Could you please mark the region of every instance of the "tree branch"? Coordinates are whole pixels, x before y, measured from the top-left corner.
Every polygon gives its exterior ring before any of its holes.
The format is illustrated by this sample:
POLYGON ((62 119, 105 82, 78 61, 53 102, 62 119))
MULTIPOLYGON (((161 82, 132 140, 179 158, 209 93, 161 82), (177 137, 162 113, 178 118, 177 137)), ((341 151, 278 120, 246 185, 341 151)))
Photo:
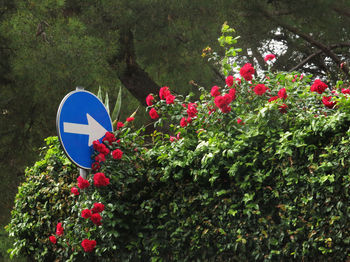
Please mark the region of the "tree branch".
MULTIPOLYGON (((318 51, 310 55, 299 63, 299 64, 289 70, 290 71, 294 71, 303 66, 308 62, 315 57, 319 55, 323 52, 322 50, 318 50, 318 51)), ((350 42, 346 43, 341 43, 332 45, 328 47, 329 50, 334 49, 341 47, 350 47, 350 42)))
POLYGON ((343 71, 345 75, 346 78, 349 77, 349 69, 347 65, 345 63, 343 67, 340 67, 341 62, 342 62, 337 55, 333 52, 328 47, 321 43, 316 40, 310 36, 300 31, 296 28, 284 23, 280 20, 278 20, 262 8, 261 9, 263 14, 266 18, 280 26, 285 29, 297 35, 312 45, 318 48, 319 49, 329 57, 333 60, 338 67, 338 70, 343 71))

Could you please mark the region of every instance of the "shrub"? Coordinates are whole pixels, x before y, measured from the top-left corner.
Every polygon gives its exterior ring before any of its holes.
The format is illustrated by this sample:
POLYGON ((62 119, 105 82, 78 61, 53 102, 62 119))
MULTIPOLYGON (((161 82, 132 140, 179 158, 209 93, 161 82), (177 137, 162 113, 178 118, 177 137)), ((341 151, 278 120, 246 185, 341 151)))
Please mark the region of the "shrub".
MULTIPOLYGON (((156 120, 156 126, 169 122, 169 135, 155 131, 151 136, 142 135, 142 130, 132 130, 132 123, 128 121, 113 134, 106 135, 103 142, 95 142, 96 155, 103 154, 94 165, 94 172, 88 178, 89 186, 77 197, 69 196, 71 209, 65 209, 65 214, 50 213, 51 224, 44 232, 49 231, 55 223, 62 221, 65 233, 58 237, 57 247, 48 242, 49 232, 40 248, 28 250, 33 244, 28 235, 15 235, 24 250, 38 258, 42 252, 70 261, 85 259, 92 261, 203 261, 290 261, 345 261, 350 254, 349 209, 348 205, 350 180, 349 171, 350 103, 348 97, 349 91, 340 80, 332 88, 320 80, 313 81, 311 76, 303 76, 299 73, 273 72, 256 72, 252 65, 246 64, 239 68, 231 63, 238 49, 231 47, 237 40, 232 35, 234 31, 224 24, 220 41, 225 50, 225 58, 220 60, 214 52, 210 59, 215 63, 222 62, 223 71, 226 75, 226 85, 208 90, 199 86, 201 94, 199 100, 191 102, 193 96, 174 96, 169 87, 162 87, 159 94, 152 94, 152 99, 148 99, 150 117, 156 120), (241 75, 239 81, 234 74, 241 75)), ((18 197, 9 232, 18 232, 20 221, 26 228, 26 232, 33 230, 27 223, 17 220, 23 207, 23 201, 18 197)), ((27 215, 36 225, 44 213, 27 215)), ((270 55, 266 60, 275 59, 270 55)))

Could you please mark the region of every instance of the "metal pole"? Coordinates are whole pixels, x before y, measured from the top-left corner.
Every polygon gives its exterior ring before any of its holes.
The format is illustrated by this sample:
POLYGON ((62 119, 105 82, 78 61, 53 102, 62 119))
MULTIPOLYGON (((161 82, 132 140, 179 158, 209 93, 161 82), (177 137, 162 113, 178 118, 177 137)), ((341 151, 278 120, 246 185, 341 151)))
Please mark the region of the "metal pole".
POLYGON ((88 174, 88 171, 86 169, 80 168, 79 169, 79 173, 82 178, 86 179, 88 174))

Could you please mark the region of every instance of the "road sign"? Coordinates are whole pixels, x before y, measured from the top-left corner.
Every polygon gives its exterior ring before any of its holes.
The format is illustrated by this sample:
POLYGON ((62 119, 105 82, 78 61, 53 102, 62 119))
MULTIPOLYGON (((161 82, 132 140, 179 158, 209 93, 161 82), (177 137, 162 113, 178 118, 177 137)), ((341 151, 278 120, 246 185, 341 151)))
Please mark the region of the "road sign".
POLYGON ((93 148, 92 144, 94 140, 99 140, 101 141, 107 131, 111 132, 113 129, 110 117, 103 103, 93 94, 87 91, 81 90, 76 90, 66 95, 59 106, 56 123, 58 135, 65 152, 72 162, 73 162, 78 166, 85 169, 90 169, 91 165, 94 161, 91 157, 93 153, 93 148))

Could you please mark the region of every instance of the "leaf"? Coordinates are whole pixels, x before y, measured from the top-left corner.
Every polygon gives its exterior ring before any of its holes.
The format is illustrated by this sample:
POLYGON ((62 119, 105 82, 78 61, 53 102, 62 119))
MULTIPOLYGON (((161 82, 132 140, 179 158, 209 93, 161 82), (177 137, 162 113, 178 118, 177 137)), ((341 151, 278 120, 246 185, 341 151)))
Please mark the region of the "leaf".
POLYGON ((118 95, 115 106, 114 105, 114 109, 111 116, 112 120, 113 121, 117 121, 119 117, 120 114, 121 104, 122 89, 120 86, 119 90, 118 95))
POLYGON ((109 104, 109 98, 108 93, 106 93, 105 102, 104 103, 107 110, 108 114, 110 113, 109 104))
POLYGON ((139 109, 139 105, 136 110, 129 116, 131 117, 135 117, 136 114, 139 109))
POLYGON ((103 100, 101 86, 99 86, 99 90, 98 91, 97 96, 103 103, 103 100))

